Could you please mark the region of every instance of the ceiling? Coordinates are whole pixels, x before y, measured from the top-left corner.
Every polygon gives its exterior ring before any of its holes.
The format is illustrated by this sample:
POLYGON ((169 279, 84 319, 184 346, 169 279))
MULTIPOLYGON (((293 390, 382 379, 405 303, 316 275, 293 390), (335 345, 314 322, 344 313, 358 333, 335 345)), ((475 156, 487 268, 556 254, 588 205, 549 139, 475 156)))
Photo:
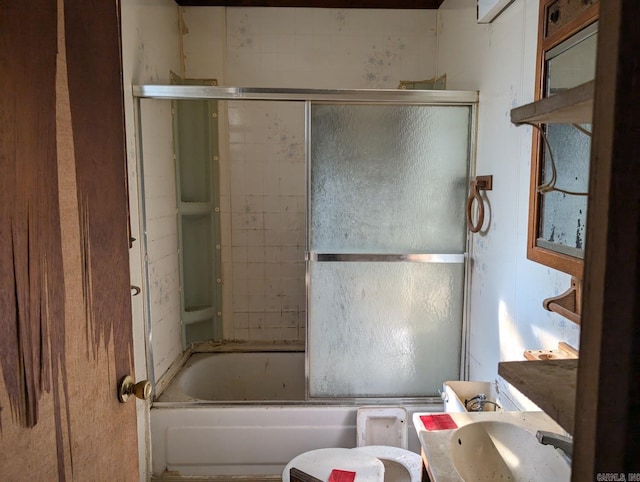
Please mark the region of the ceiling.
POLYGON ((238 7, 305 7, 328 8, 360 8, 383 9, 437 9, 442 4, 444 0, 352 0, 348 1, 340 0, 230 0, 175 0, 178 5, 183 6, 215 6, 238 7))

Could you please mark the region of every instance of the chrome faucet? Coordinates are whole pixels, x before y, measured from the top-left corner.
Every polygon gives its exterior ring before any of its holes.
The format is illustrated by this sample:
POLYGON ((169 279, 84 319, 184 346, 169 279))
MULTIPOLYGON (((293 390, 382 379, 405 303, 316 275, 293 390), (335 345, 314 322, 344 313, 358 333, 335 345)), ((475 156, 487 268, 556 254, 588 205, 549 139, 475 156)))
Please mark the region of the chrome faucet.
POLYGON ((545 431, 537 431, 536 436, 538 442, 544 445, 550 445, 561 450, 571 461, 572 453, 572 448, 573 442, 572 437, 563 435, 557 433, 545 431))

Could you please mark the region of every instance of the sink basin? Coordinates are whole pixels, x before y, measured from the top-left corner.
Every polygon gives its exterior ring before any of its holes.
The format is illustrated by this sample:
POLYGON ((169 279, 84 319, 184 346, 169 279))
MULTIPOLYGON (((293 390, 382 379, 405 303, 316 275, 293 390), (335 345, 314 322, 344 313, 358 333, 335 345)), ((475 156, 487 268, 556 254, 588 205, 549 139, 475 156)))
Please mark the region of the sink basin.
POLYGON ((463 426, 453 433, 451 439, 451 458, 454 466, 460 477, 466 481, 551 481, 558 482, 570 480, 570 466, 567 459, 556 448, 538 443, 534 434, 519 426, 509 422, 491 421, 480 421, 463 426))

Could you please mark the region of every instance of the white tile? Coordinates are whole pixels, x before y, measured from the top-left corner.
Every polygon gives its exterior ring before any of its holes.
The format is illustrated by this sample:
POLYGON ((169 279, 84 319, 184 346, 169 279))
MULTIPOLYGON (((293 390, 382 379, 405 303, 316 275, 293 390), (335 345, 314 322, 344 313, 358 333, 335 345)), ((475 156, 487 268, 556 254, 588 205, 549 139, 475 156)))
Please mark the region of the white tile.
POLYGON ((289 262, 302 261, 299 254, 298 249, 295 245, 291 246, 283 246, 282 251, 282 258, 281 258, 283 262, 289 262))
POLYGON ((301 216, 296 212, 286 212, 283 216, 283 222, 282 226, 285 230, 292 231, 290 230, 296 231, 304 229, 304 223, 300 224, 301 216))
POLYGON ((264 295, 258 294, 256 292, 252 292, 248 298, 248 311, 251 313, 264 313, 264 309, 265 301, 264 295))
POLYGON ((246 199, 246 203, 245 208, 250 212, 264 212, 264 196, 260 195, 249 195, 246 199))
POLYGON ((258 229, 253 229, 251 230, 247 230, 247 242, 249 247, 264 247, 264 230, 258 229))
POLYGON ((234 289, 235 291, 236 283, 245 283, 248 278, 248 263, 244 262, 235 262, 235 260, 232 264, 233 271, 234 289))
POLYGON ((264 262, 264 247, 260 246, 254 247, 249 246, 247 250, 247 262, 264 262))
POLYGON ((272 273, 275 266, 279 266, 280 252, 280 247, 275 247, 265 246, 264 251, 264 261, 268 265, 266 269, 267 273, 272 273))
MULTIPOLYGON (((232 260, 234 264, 237 263, 246 263, 247 261, 247 247, 245 246, 236 246, 231 249, 232 255, 232 260)), ((235 270, 236 266, 234 266, 235 270)))
POLYGON ((299 268, 299 263, 295 262, 282 262, 280 266, 280 275, 282 279, 293 279, 302 282, 299 276, 300 273, 299 268))
POLYGON ((264 214, 259 212, 253 213, 247 213, 245 216, 244 222, 247 229, 256 230, 260 230, 264 229, 264 214))
POLYGON ((282 245, 282 240, 284 237, 285 233, 279 230, 265 230, 265 247, 278 247, 282 245))
POLYGON ((264 213, 280 213, 280 208, 281 200, 280 196, 274 195, 265 195, 264 198, 264 213))
POLYGON ((248 317, 250 331, 251 330, 252 331, 260 329, 264 327, 264 313, 248 313, 249 319, 248 317))
POLYGON ((275 197, 279 196, 281 192, 280 183, 281 181, 279 175, 273 175, 272 173, 264 179, 263 184, 263 192, 266 197, 275 197))
MULTIPOLYGON (((247 281, 247 283, 249 296, 255 296, 257 299, 262 300, 264 299, 265 287, 266 284, 264 279, 251 279, 247 281)), ((253 305, 256 306, 258 305, 253 305)))
POLYGON ((234 247, 246 247, 248 244, 247 231, 246 229, 236 228, 234 227, 232 230, 231 245, 234 247))
POLYGON ((280 312, 265 312, 265 328, 280 328, 282 325, 282 316, 280 312))
POLYGON ((283 217, 281 213, 273 213, 265 212, 264 217, 264 228, 267 230, 281 230, 283 227, 283 217))
POLYGON ((234 330, 234 339, 238 341, 248 341, 249 339, 249 329, 247 328, 243 328, 235 327, 234 330))
POLYGON ((282 330, 282 340, 285 341, 296 341, 300 339, 299 336, 299 331, 297 327, 283 327, 282 330))
POLYGON ((264 309, 268 312, 277 312, 279 319, 281 319, 281 312, 282 308, 281 297, 275 295, 271 295, 268 291, 274 291, 273 288, 267 288, 267 293, 265 293, 264 304, 264 309))
POLYGON ((281 340, 282 336, 282 333, 281 328, 277 327, 279 328, 268 328, 264 329, 262 335, 264 340, 281 340))
POLYGON ((245 329, 249 328, 249 313, 243 312, 238 312, 234 313, 234 327, 237 329, 245 329))
MULTIPOLYGON (((284 230, 281 234, 281 242, 282 246, 287 248, 294 247, 298 246, 298 240, 297 231, 288 230, 284 230)), ((297 258, 285 255, 284 260, 293 261, 297 258)), ((289 249, 285 252, 289 253, 289 249)))
POLYGON ((300 312, 296 311, 286 311, 282 313, 282 318, 283 326, 288 327, 298 327, 300 323, 299 323, 303 316, 301 316, 300 312))
POLYGON ((233 307, 234 311, 245 311, 243 312, 249 311, 249 296, 245 295, 233 293, 233 307))
POLYGON ((281 167, 280 187, 283 194, 298 196, 303 196, 305 193, 305 174, 304 165, 297 163, 289 163, 281 167))
POLYGON ((268 341, 269 339, 266 334, 265 330, 261 329, 256 330, 252 329, 249 329, 249 335, 248 339, 251 341, 268 341))
MULTIPOLYGON (((298 198, 300 196, 291 195, 288 193, 280 196, 280 210, 284 213, 297 212, 298 198)), ((304 183, 304 178, 303 181, 304 183)))
POLYGON ((247 280, 265 280, 265 263, 247 263, 247 280))

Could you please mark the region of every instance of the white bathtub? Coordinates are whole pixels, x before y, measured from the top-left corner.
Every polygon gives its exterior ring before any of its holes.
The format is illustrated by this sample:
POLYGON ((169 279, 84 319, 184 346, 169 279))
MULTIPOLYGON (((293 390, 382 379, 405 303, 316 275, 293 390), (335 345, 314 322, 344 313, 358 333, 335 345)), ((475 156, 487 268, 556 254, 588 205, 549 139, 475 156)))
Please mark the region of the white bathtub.
POLYGON ((160 401, 208 401, 212 402, 281 401, 305 401, 305 364, 303 352, 233 352, 223 353, 194 353, 182 369, 160 397, 160 401))
MULTIPOLYGON (((356 445, 356 417, 358 405, 330 404, 305 400, 304 381, 304 352, 250 353, 213 353, 193 355, 159 398, 153 405, 151 412, 152 469, 155 476, 169 470, 173 475, 194 476, 245 476, 249 479, 264 475, 279 475, 290 460, 301 453, 318 448, 337 447, 351 448, 356 445)), ((435 402, 416 405, 406 405, 410 421, 413 411, 442 411, 442 404, 435 402)), ((409 448, 419 454, 420 447, 413 426, 409 426, 409 448)))

